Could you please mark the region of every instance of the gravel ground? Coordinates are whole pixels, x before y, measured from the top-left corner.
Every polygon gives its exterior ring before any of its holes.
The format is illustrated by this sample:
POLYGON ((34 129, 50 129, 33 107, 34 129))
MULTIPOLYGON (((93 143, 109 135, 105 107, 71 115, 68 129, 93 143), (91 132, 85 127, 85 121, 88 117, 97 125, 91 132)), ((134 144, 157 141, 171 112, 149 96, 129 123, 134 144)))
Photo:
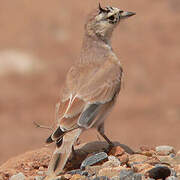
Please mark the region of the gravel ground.
MULTIPOLYGON (((93 142, 86 144, 82 144, 75 147, 76 153, 75 157, 70 157, 62 175, 54 179, 58 180, 60 179, 64 180, 68 179, 73 180, 110 180, 108 179, 117 180, 140 180, 147 179, 152 180, 156 179, 171 180, 178 180, 180 177, 180 151, 177 152, 173 147, 169 146, 162 146, 152 147, 144 146, 140 147, 138 151, 134 151, 130 148, 122 144, 116 142, 114 147, 107 153, 108 145, 104 142, 93 142)), ((52 152, 49 148, 43 148, 38 150, 32 151, 13 158, 9 160, 0 167, 0 180, 43 180, 47 175, 47 169, 48 165, 52 152)))

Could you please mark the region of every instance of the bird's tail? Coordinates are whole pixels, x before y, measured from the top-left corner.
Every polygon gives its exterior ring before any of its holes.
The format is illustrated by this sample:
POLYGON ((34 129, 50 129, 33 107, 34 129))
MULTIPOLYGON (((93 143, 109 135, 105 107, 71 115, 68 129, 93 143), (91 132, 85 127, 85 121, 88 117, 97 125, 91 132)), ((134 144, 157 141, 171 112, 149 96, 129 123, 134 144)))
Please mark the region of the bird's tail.
POLYGON ((75 143, 82 131, 82 129, 78 128, 79 129, 75 129, 64 134, 61 146, 59 147, 57 147, 52 156, 52 158, 49 164, 48 171, 48 173, 49 175, 54 174, 55 176, 59 175, 62 171, 71 153, 73 144, 75 143))

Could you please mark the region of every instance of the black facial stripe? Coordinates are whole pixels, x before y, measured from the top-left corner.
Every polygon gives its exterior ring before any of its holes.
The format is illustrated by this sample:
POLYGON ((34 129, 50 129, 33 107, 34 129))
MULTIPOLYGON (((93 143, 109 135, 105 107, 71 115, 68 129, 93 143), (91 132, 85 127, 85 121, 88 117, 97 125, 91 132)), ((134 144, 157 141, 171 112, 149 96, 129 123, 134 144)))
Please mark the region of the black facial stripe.
POLYGON ((116 18, 113 20, 109 20, 108 18, 109 23, 112 24, 116 24, 118 21, 118 19, 116 18))

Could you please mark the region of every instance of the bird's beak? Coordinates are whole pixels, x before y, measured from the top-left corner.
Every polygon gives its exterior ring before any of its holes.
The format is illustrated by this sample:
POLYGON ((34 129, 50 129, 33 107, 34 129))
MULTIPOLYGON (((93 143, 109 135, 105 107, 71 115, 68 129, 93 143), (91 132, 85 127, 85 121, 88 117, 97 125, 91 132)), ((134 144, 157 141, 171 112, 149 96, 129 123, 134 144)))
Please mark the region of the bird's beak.
POLYGON ((120 13, 120 18, 127 18, 131 16, 136 15, 136 13, 134 12, 129 12, 123 11, 125 12, 120 13))

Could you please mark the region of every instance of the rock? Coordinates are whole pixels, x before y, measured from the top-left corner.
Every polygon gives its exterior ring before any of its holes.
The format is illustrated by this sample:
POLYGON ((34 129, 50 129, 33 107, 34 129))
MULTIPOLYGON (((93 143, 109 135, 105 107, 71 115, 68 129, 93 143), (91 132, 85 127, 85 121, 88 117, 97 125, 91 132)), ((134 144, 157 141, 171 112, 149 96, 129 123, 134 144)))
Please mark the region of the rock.
POLYGON ((171 146, 157 146, 155 149, 158 155, 164 156, 163 155, 165 156, 168 155, 172 153, 175 153, 175 151, 173 147, 171 146))
POLYGON ((39 169, 41 171, 45 170, 44 169, 44 167, 40 166, 39 169))
POLYGON ((116 167, 121 165, 121 163, 119 159, 114 156, 110 155, 108 158, 109 161, 105 162, 102 166, 103 167, 116 167))
POLYGON ((78 174, 76 174, 72 176, 70 180, 85 180, 86 178, 78 174))
POLYGON ((43 175, 45 173, 42 171, 38 171, 37 174, 39 175, 43 175))
POLYGON ((165 179, 167 180, 178 180, 178 178, 174 176, 169 176, 169 177, 165 179))
POLYGON ((120 180, 132 180, 133 178, 133 174, 135 173, 131 170, 127 170, 125 169, 121 171, 119 175, 120 180))
POLYGON ((129 161, 130 163, 133 162, 143 162, 148 160, 148 157, 144 155, 138 154, 134 154, 129 157, 129 161))
POLYGON ((8 180, 25 180, 26 177, 25 176, 23 173, 18 173, 18 174, 11 176, 12 177, 8 180))
POLYGON ((129 159, 129 155, 126 153, 125 153, 121 156, 117 158, 120 160, 120 161, 122 165, 128 163, 129 159))
POLYGON ((43 180, 45 178, 42 176, 35 176, 35 178, 33 179, 38 180, 43 180))
POLYGON ((147 172, 148 171, 153 168, 153 166, 149 164, 145 163, 134 163, 131 167, 133 168, 135 172, 141 172, 143 174, 147 172))
POLYGON ((97 177, 92 180, 109 180, 109 178, 105 176, 100 176, 102 177, 97 177))
POLYGON ((119 180, 119 176, 114 176, 110 179, 113 180, 119 180))
POLYGON ((151 157, 145 162, 147 163, 154 166, 155 165, 161 163, 159 159, 155 156, 151 157))
POLYGON ((63 177, 66 179, 71 179, 72 175, 70 174, 65 174, 63 177))
POLYGON ((110 178, 115 177, 113 176, 118 176, 121 171, 125 169, 124 167, 120 166, 116 167, 111 167, 113 168, 107 167, 102 169, 98 172, 97 176, 106 176, 110 178))
POLYGON ((102 152, 98 153, 87 158, 82 162, 80 169, 84 169, 87 165, 88 166, 94 165, 108 158, 108 156, 105 152, 102 152))
POLYGON ((155 153, 155 148, 153 147, 146 146, 142 146, 140 147, 141 153, 141 154, 149 157, 153 156, 156 152, 155 153))
POLYGON ((137 173, 134 173, 133 176, 133 178, 131 179, 136 180, 142 180, 142 175, 137 173))
POLYGON ((146 177, 147 176, 151 178, 158 179, 164 179, 169 176, 170 176, 171 172, 171 171, 168 167, 164 166, 159 166, 161 167, 157 167, 153 168, 146 173, 146 177))
POLYGON ((78 174, 87 176, 88 174, 88 172, 86 171, 84 171, 80 169, 76 169, 74 170, 68 171, 67 174, 73 175, 78 174))
POLYGON ((92 176, 97 174, 102 168, 102 166, 87 166, 85 169, 85 171, 87 171, 89 176, 92 176))
POLYGON ((114 146, 116 147, 113 147, 109 153, 109 155, 118 156, 116 157, 123 155, 125 151, 124 150, 123 148, 119 146, 114 146))
MULTIPOLYGON (((171 175, 171 176, 175 176, 176 178, 177 175, 175 170, 171 168, 170 167, 171 175)), ((164 165, 160 164, 156 164, 155 167, 164 167, 164 165)))
POLYGON ((157 157, 160 161, 160 163, 170 164, 172 166, 179 165, 180 163, 180 156, 176 156, 173 158, 168 155, 169 156, 157 156, 157 157))

